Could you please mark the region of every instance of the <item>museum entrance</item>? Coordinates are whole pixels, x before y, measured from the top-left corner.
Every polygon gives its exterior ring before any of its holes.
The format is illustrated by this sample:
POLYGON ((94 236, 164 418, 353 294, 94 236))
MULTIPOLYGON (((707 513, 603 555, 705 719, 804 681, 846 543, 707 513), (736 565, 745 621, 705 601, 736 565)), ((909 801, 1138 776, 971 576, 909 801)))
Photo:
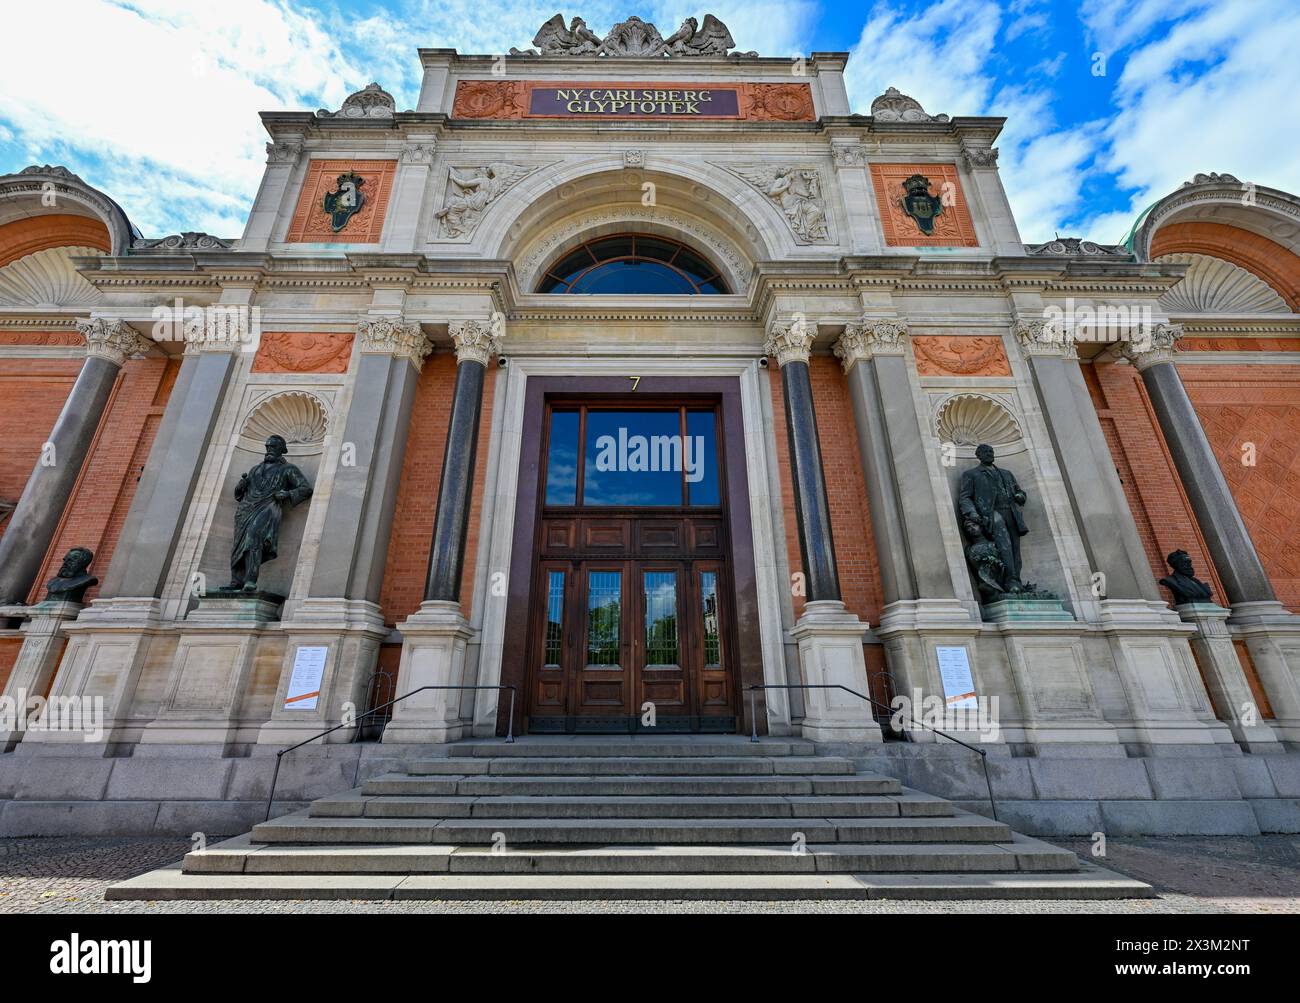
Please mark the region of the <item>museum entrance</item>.
POLYGON ((738 705, 728 523, 719 406, 708 400, 641 400, 556 398, 545 403, 527 650, 528 730, 533 733, 735 732, 738 705))

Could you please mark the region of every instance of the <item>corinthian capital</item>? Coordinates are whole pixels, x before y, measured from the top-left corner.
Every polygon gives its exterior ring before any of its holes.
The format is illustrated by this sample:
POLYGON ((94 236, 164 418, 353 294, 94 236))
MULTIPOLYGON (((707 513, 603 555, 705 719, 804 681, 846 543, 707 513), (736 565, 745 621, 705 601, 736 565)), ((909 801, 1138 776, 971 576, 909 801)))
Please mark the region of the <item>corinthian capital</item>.
POLYGON ((497 324, 491 321, 465 320, 449 322, 449 332, 454 344, 458 362, 476 362, 486 366, 493 355, 498 354, 501 340, 497 324))
POLYGON ((423 332, 418 323, 405 321, 400 318, 379 316, 363 318, 358 324, 358 334, 362 353, 385 354, 408 359, 418 370, 433 348, 432 343, 423 332))
POLYGON ((1154 326, 1137 327, 1135 334, 1129 339, 1119 343, 1119 351, 1140 371, 1162 362, 1171 362, 1179 349, 1178 342, 1184 333, 1182 325, 1159 324, 1154 326))
POLYGON ((817 331, 816 323, 810 323, 802 317, 798 317, 791 322, 775 322, 769 327, 764 351, 766 355, 776 357, 779 366, 783 367, 792 362, 808 362, 817 331))
POLYGON ((141 335, 125 322, 101 317, 76 322, 77 328, 87 342, 87 356, 102 358, 119 367, 123 366, 126 360, 135 355, 147 353, 154 343, 141 335))
POLYGON ((833 352, 840 360, 845 373, 849 373, 857 362, 867 360, 878 354, 887 355, 903 355, 908 328, 905 322, 897 320, 864 318, 861 322, 847 324, 843 333, 833 347, 833 352))
POLYGON ((1052 320, 1040 318, 1029 319, 1019 318, 1013 323, 1012 330, 1026 355, 1047 355, 1058 356, 1068 359, 1077 359, 1077 351, 1072 334, 1062 326, 1052 320))

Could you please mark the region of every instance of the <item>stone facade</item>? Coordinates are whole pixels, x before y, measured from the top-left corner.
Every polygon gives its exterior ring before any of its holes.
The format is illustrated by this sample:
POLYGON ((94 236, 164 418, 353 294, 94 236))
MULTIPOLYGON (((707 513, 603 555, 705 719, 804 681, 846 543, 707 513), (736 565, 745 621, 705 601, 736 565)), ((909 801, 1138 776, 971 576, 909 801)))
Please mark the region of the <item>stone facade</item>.
POLYGON ((738 52, 717 20, 666 38, 629 20, 603 40, 548 22, 531 49, 503 59, 420 49, 425 81, 410 112, 373 84, 335 111, 267 113, 268 166, 242 237, 138 239, 115 202, 61 168, 39 167, 0 180, 0 599, 0 675, 6 699, 45 694, 103 714, 94 735, 9 721, 0 730, 0 832, 241 830, 257 811, 278 749, 343 724, 288 765, 278 797, 290 803, 341 788, 418 747, 507 729, 528 730, 539 685, 530 667, 543 615, 536 481, 547 463, 537 426, 552 401, 716 400, 725 462, 724 597, 736 616, 720 713, 695 726, 805 736, 942 794, 972 799, 967 764, 943 741, 893 742, 888 713, 861 699, 959 697, 960 665, 996 729, 945 722, 947 731, 990 748, 995 785, 1030 830, 1088 833, 1112 815, 1133 831, 1300 831, 1300 489, 1298 197, 1208 174, 1162 200, 1122 248, 1071 239, 1026 247, 1011 212, 993 147, 1004 120, 934 115, 891 88, 865 117, 850 114, 840 53, 817 53, 805 63, 738 52), (1023 576, 1036 598, 990 605, 972 572, 956 494, 982 443, 1024 489, 1023 576), (285 512, 255 599, 224 596, 238 482, 275 434, 314 488, 309 501, 285 512), (682 248, 705 272, 706 291, 543 292, 571 254, 616 238, 682 248), (90 547, 99 582, 80 607, 44 602, 44 587, 71 546, 90 547), (1170 551, 1186 550, 1214 602, 1173 608, 1159 582, 1170 551), (349 745, 357 712, 426 686, 396 708, 381 741, 349 745), (60 192, 57 211, 42 207, 43 185, 60 192))

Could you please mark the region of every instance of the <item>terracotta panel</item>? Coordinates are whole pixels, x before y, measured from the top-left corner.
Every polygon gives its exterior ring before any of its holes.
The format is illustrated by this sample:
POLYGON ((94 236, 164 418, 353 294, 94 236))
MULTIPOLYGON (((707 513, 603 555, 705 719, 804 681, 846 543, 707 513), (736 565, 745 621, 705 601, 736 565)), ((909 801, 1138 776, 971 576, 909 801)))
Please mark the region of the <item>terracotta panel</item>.
POLYGON ((311 160, 296 209, 285 241, 289 243, 379 243, 395 174, 396 160, 311 160), (364 179, 361 191, 364 197, 363 207, 348 222, 343 231, 335 232, 332 228, 330 215, 323 209, 323 199, 327 193, 336 189, 338 177, 351 171, 364 179))
POLYGON ((918 374, 922 376, 1011 376, 1011 370, 1001 338, 989 336, 913 336, 911 340, 915 355, 918 374))
POLYGON ((340 374, 348 370, 355 336, 351 333, 279 332, 263 332, 252 368, 254 373, 307 373, 340 374))
POLYGON ((940 246, 977 247, 978 242, 956 164, 928 163, 889 164, 875 163, 870 166, 873 187, 880 212, 886 244, 890 246, 940 246), (930 182, 929 193, 945 199, 944 211, 935 220, 934 233, 928 236, 922 233, 913 219, 904 212, 901 201, 905 193, 903 182, 914 174, 924 175, 930 182))

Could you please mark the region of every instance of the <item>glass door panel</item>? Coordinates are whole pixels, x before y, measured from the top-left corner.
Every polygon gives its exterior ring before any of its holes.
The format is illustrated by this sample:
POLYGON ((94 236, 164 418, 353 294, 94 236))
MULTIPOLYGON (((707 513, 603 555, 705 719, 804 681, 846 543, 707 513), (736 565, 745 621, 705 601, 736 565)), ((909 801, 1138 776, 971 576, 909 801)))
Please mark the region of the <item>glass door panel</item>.
POLYGON ((643 573, 644 643, 645 668, 677 668, 680 664, 680 644, 678 622, 678 574, 674 571, 647 571, 643 573))
POLYGON ((622 573, 618 571, 593 571, 588 576, 587 608, 588 614, 586 651, 586 668, 592 670, 621 670, 622 583, 622 573))

